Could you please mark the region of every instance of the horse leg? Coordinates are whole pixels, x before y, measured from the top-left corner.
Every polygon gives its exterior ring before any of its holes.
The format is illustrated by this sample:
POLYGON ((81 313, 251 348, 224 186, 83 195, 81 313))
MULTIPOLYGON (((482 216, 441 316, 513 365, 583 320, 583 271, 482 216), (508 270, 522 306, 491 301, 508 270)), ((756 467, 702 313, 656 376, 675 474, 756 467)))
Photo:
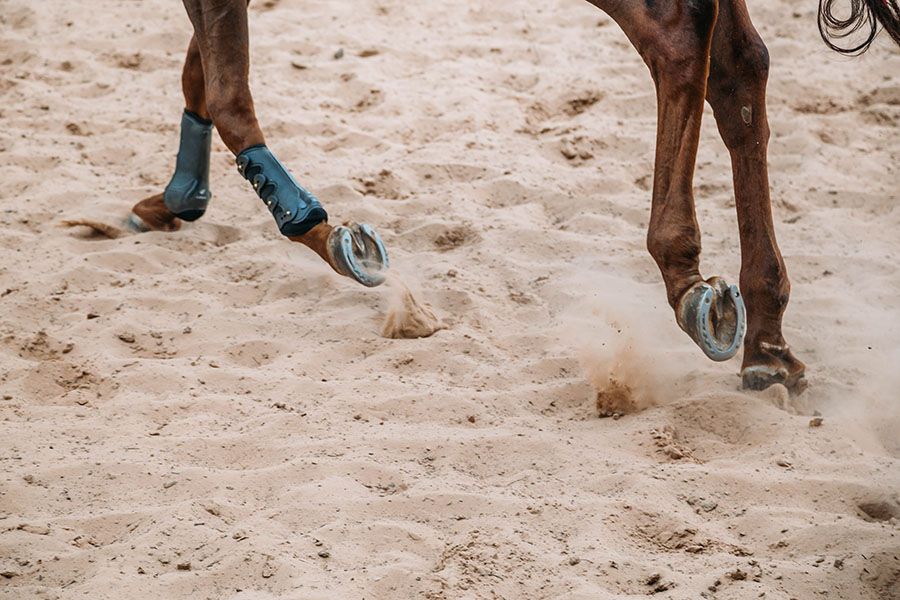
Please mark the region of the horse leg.
POLYGON ((717 16, 718 0, 619 2, 611 0, 588 0, 615 19, 647 64, 656 85, 658 105, 658 124, 651 214, 647 242, 648 249, 661 271, 670 305, 675 309, 677 322, 709 357, 715 360, 726 360, 737 352, 744 335, 744 310, 739 291, 717 277, 704 281, 699 272, 700 233, 695 214, 692 185, 707 81, 710 47, 717 16))
POLYGON ((742 255, 740 286, 746 300, 748 319, 742 370, 744 388, 763 389, 774 383, 783 383, 794 393, 805 388, 804 365, 793 356, 782 334, 782 316, 789 300, 790 285, 785 266, 776 241, 770 202, 767 169, 767 147, 769 132, 766 111, 766 86, 769 62, 767 49, 751 22, 744 0, 720 0, 720 9, 712 43, 707 98, 714 112, 720 134, 731 155, 742 255))
MULTIPOLYGON (((327 222, 327 214, 316 197, 301 187, 268 148, 256 117, 249 85, 249 42, 247 0, 183 0, 193 27, 200 70, 190 51, 183 79, 186 101, 205 105, 205 111, 194 115, 202 120, 202 113, 210 118, 224 143, 235 156, 239 173, 250 182, 275 219, 281 233, 290 239, 310 247, 336 271, 368 286, 378 285, 385 280, 382 272, 387 266, 387 256, 380 238, 369 226, 352 223, 347 226, 331 227, 327 222), (202 95, 196 78, 202 76, 202 95)), ((188 218, 172 207, 185 205, 171 202, 167 193, 164 198, 166 206, 175 217, 188 218)), ((185 124, 183 119, 182 140, 184 144, 185 124)))
POLYGON ((188 208, 179 212, 190 220, 194 220, 201 215, 210 196, 208 178, 211 125, 210 117, 206 104, 203 68, 197 39, 194 35, 190 42, 182 73, 182 88, 185 101, 185 109, 182 119, 182 130, 176 172, 165 191, 142 200, 134 206, 128 224, 134 230, 176 231, 181 227, 182 222, 166 204, 166 194, 175 210, 188 208))

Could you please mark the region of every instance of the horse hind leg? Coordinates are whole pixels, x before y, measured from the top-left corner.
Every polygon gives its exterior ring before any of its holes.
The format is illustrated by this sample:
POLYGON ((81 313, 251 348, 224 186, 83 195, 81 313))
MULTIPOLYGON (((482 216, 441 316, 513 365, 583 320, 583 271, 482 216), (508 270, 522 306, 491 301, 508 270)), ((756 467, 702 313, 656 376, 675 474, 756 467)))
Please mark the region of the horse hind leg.
POLYGON ((740 286, 746 301, 748 320, 742 368, 743 387, 753 389, 763 389, 775 383, 782 383, 795 393, 805 389, 804 365, 793 356, 782 334, 782 317, 789 298, 790 286, 785 266, 776 241, 770 202, 767 168, 767 147, 769 132, 766 110, 766 85, 769 63, 767 49, 751 22, 744 0, 720 0, 720 11, 712 41, 707 98, 714 112, 720 134, 731 155, 736 203, 740 232, 742 259, 740 286))
POLYGON ((182 73, 182 87, 185 100, 185 109, 182 115, 180 140, 174 175, 164 191, 142 200, 133 207, 127 223, 130 228, 137 231, 155 230, 160 231, 174 231, 180 228, 183 220, 192 221, 201 217, 204 213, 211 195, 209 183, 209 166, 211 147, 212 124, 206 103, 204 75, 197 37, 193 36, 189 45, 182 73))

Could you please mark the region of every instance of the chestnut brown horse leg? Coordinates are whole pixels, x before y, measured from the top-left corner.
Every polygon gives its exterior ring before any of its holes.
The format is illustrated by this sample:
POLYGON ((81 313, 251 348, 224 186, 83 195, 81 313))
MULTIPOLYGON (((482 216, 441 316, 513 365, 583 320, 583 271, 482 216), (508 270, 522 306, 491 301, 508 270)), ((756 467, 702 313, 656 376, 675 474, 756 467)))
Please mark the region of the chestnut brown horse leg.
POLYGON ((742 263, 740 285, 746 301, 748 320, 742 371, 744 388, 762 389, 774 383, 784 383, 791 391, 798 392, 805 388, 804 365, 793 357, 782 334, 782 316, 788 302, 790 286, 783 260, 776 242, 770 203, 767 169, 767 145, 769 134, 766 111, 766 85, 768 70, 768 54, 765 46, 751 22, 744 0, 720 0, 720 9, 712 44, 707 98, 713 109, 719 130, 731 156, 741 241, 742 263))
MULTIPOLYGON (((185 108, 203 119, 211 119, 206 105, 204 75, 196 34, 190 42, 182 74, 182 87, 185 100, 185 108)), ((137 203, 132 209, 132 213, 137 216, 146 228, 159 231, 174 231, 180 229, 182 222, 166 206, 164 202, 164 193, 158 193, 137 203)))
MULTIPOLYGON (((250 182, 275 219, 283 235, 312 249, 338 272, 369 286, 377 285, 385 279, 380 273, 387 267, 387 255, 378 235, 368 226, 355 224, 335 228, 327 224, 327 215, 316 198, 300 186, 266 146, 264 137, 257 120, 249 87, 249 42, 247 0, 184 0, 184 5, 195 30, 184 68, 183 81, 187 110, 182 123, 182 149, 185 144, 185 128, 198 132, 192 143, 196 154, 202 152, 201 139, 208 145, 208 133, 213 123, 225 145, 237 158, 238 171, 250 182), (212 120, 209 125, 204 120, 207 116, 212 120)), ((187 218, 172 207, 168 197, 155 196, 138 204, 133 212, 152 228, 171 230, 179 225, 174 213, 187 218), (143 216, 150 212, 150 223, 143 216)), ((205 210, 205 201, 200 210, 192 211, 192 219, 205 210)), ((209 190, 203 189, 204 199, 209 190)))
POLYGON ((611 15, 622 28, 649 67, 657 89, 658 123, 651 215, 647 241, 648 249, 660 268, 665 284, 669 303, 675 310, 678 323, 711 359, 726 360, 737 352, 744 333, 744 308, 738 290, 717 277, 704 281, 699 272, 700 234, 694 210, 692 183, 707 81, 710 47, 717 16, 717 0, 652 0, 629 2, 617 2, 610 0, 588 0, 611 15))
POLYGON ((204 93, 208 114, 215 124, 222 141, 235 155, 250 145, 266 143, 257 120, 248 82, 249 72, 249 40, 247 6, 247 0, 184 0, 184 5, 195 31, 194 39, 197 43, 205 84, 204 93))

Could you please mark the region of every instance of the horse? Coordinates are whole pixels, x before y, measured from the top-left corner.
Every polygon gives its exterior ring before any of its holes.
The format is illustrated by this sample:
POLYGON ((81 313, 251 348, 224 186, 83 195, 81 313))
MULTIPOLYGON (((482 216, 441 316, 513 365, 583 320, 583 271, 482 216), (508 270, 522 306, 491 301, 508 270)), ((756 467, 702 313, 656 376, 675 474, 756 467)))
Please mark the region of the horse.
MULTIPOLYGON (((790 281, 774 232, 767 169, 768 124, 766 110, 766 88, 769 66, 768 50, 750 19, 745 0, 587 0, 609 15, 622 29, 648 67, 657 90, 658 118, 651 214, 646 246, 659 268, 677 323, 712 361, 732 359, 743 342, 742 387, 759 391, 777 383, 796 394, 806 389, 805 365, 794 356, 782 333, 782 317, 790 297, 790 281), (704 101, 711 105, 720 135, 730 154, 740 237, 741 263, 739 286, 729 284, 721 277, 702 278, 700 271, 701 238, 694 207, 693 180, 704 101)), ((382 284, 389 257, 379 235, 368 225, 351 222, 333 227, 318 198, 302 187, 268 148, 255 113, 248 82, 249 64, 248 0, 182 0, 194 29, 181 75, 185 105, 175 171, 165 190, 135 204, 128 219, 134 230, 173 231, 203 215, 210 198, 209 181, 210 140, 213 127, 235 157, 238 172, 251 183, 286 238, 309 247, 339 273, 369 287, 382 284)), ((896 0, 851 0, 851 15, 842 19, 833 14, 834 0, 819 0, 818 28, 829 47, 849 55, 866 51, 881 27, 900 45, 900 9, 896 0), (858 45, 840 46, 837 41, 860 33, 865 35, 858 45)))

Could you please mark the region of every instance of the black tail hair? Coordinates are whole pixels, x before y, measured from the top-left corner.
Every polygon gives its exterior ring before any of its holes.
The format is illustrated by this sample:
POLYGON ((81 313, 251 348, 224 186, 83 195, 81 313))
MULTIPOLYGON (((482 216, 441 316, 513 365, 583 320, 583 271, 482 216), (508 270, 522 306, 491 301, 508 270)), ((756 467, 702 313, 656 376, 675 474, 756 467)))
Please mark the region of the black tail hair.
POLYGON ((850 0, 851 6, 850 14, 845 20, 835 16, 833 10, 836 0, 819 0, 818 25, 823 39, 830 48, 844 54, 857 55, 864 53, 869 47, 878 33, 879 24, 898 45, 900 45, 900 7, 897 0, 850 0), (860 31, 864 31, 865 38, 857 46, 847 47, 839 45, 835 41, 846 38, 860 31))

